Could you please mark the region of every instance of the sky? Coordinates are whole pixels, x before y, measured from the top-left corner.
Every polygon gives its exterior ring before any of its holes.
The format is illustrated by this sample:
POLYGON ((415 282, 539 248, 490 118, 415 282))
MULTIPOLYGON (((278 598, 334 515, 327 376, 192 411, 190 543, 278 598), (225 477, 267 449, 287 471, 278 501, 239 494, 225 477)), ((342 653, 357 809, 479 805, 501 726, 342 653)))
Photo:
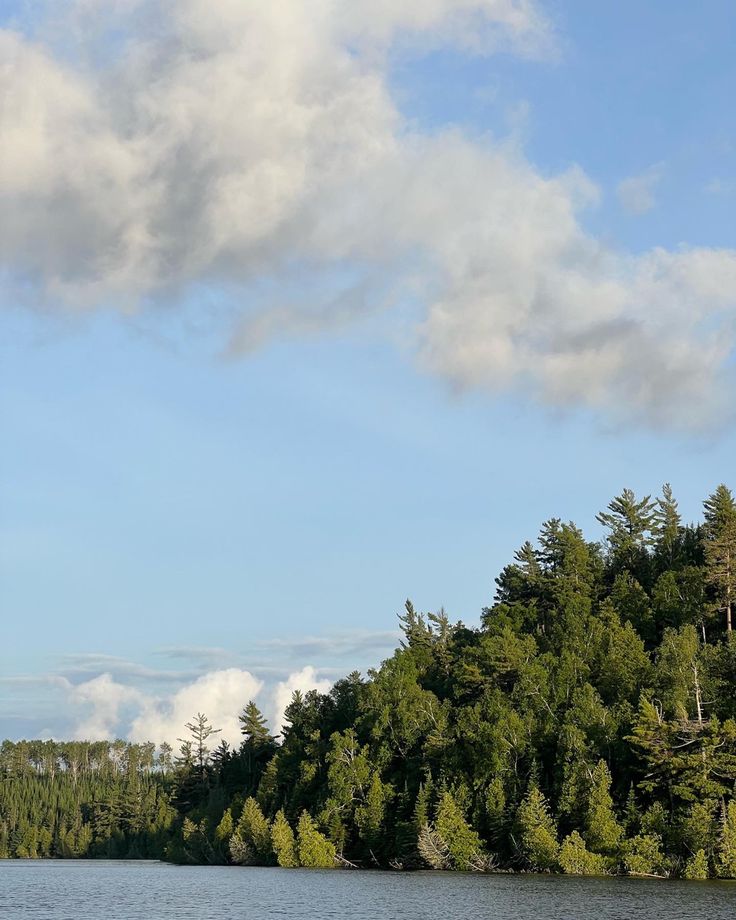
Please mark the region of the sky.
POLYGON ((64 3, 0 2, 0 737, 113 737, 174 742, 194 712, 204 711, 232 742, 238 739, 237 711, 253 696, 276 728, 293 689, 327 689, 338 676, 377 665, 394 648, 404 599, 473 624, 493 597, 494 577, 551 516, 574 520, 592 540, 602 537, 594 516, 624 487, 652 495, 670 481, 686 522, 699 518, 703 498, 732 473, 736 326, 736 60, 736 10, 731 0, 600 0, 371 0, 257 3, 238 0, 68 0, 64 3))

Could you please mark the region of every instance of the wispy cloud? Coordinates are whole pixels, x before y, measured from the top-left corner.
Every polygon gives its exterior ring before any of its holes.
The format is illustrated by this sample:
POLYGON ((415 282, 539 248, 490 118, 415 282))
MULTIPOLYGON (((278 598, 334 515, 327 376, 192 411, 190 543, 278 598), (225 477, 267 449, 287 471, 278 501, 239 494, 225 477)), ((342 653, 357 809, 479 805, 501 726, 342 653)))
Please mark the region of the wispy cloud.
POLYGON ((95 653, 75 653, 60 656, 60 673, 63 677, 75 681, 91 674, 107 673, 117 678, 137 679, 142 682, 159 682, 168 683, 195 679, 201 669, 176 670, 152 668, 117 656, 95 653))
POLYGON ((69 680, 59 674, 31 675, 26 674, 22 675, 0 676, 0 685, 4 685, 10 687, 33 687, 38 686, 42 687, 47 686, 57 687, 63 689, 69 689, 71 685, 69 680))
POLYGON ((256 643, 257 648, 288 654, 290 658, 320 657, 325 658, 352 656, 381 649, 390 650, 396 647, 400 634, 398 630, 379 631, 357 630, 337 634, 316 636, 302 636, 262 640, 256 643))
POLYGON ((655 194, 658 186, 663 176, 664 169, 663 164, 655 164, 640 174, 626 178, 617 185, 617 195, 620 203, 624 210, 633 215, 642 215, 652 210, 657 204, 655 194))
POLYGON ((193 663, 203 668, 210 668, 214 665, 221 665, 232 662, 239 657, 232 652, 223 648, 202 646, 173 645, 158 649, 154 654, 173 660, 179 660, 193 663))
POLYGON ((715 177, 709 181, 705 187, 705 192, 713 196, 724 197, 736 194, 736 179, 728 179, 719 177, 715 177))

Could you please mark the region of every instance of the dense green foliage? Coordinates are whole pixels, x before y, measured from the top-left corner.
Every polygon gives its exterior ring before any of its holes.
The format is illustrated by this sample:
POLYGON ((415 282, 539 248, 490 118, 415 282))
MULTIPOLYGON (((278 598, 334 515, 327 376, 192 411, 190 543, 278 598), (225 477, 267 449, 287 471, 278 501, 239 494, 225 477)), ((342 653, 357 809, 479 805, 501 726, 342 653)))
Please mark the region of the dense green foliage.
POLYGON ((154 744, 136 745, 121 742, 44 742, 3 743, 0 753, 0 857, 101 857, 158 858, 163 856, 177 816, 165 787, 171 766, 166 748, 155 758, 154 744))
POLYGON ((543 524, 536 544, 526 542, 500 574, 493 603, 483 610, 479 628, 452 623, 444 613, 422 615, 408 602, 400 619, 404 638, 394 655, 364 679, 356 672, 337 682, 329 693, 294 693, 279 743, 252 702, 242 712, 243 743, 234 751, 223 743, 211 753, 206 740, 214 731, 202 714, 186 727, 191 737, 174 763, 166 748, 155 760, 153 745, 4 743, 0 760, 0 855, 159 855, 178 861, 321 866, 344 864, 483 870, 494 867, 587 874, 626 872, 633 874, 736 878, 736 644, 730 630, 736 576, 736 503, 723 485, 705 503, 704 524, 683 526, 669 486, 655 502, 625 490, 597 518, 607 531, 604 543, 588 543, 575 525, 554 519, 543 524))

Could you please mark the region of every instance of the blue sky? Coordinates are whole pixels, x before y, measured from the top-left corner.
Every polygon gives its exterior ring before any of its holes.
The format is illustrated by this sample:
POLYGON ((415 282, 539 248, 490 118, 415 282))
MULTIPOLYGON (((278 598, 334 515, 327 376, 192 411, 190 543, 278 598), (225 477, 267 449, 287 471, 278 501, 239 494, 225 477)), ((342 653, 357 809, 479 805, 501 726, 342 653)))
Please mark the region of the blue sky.
MULTIPOLYGON (((730 474, 735 439, 730 412, 735 263, 736 127, 732 113, 736 12, 730 2, 548 2, 479 45, 475 30, 494 3, 466 3, 470 15, 416 23, 351 0, 352 19, 315 32, 314 43, 339 63, 318 73, 306 49, 302 66, 315 80, 310 104, 324 121, 303 133, 303 98, 286 98, 254 132, 232 123, 232 109, 190 110, 174 154, 151 129, 171 115, 170 95, 151 103, 153 77, 139 84, 125 69, 117 97, 98 62, 118 28, 124 45, 141 53, 140 15, 156 15, 158 3, 142 0, 122 24, 70 2, 67 19, 42 15, 43 5, 1 4, 3 33, 18 75, 50 106, 40 133, 27 98, 2 126, 12 142, 4 168, 0 332, 0 538, 4 643, 0 649, 0 735, 166 732, 198 680, 216 719, 247 701, 231 695, 256 691, 265 710, 276 719, 285 690, 324 683, 355 666, 364 669, 388 654, 404 598, 473 623, 493 595, 493 579, 518 545, 552 515, 574 520, 596 538, 595 514, 625 485, 648 494, 670 480, 686 520, 698 518, 703 497, 730 474), (591 360, 568 342, 642 328, 622 349, 605 339, 591 360), (217 220, 199 223, 201 205, 230 181, 217 220), (131 104, 151 106, 151 121, 130 134, 131 104), (536 262, 546 263, 526 308, 520 295, 536 262), (343 99, 344 46, 360 64, 343 99), (257 215, 250 224, 237 212, 243 187, 257 215), (591 326, 584 325, 613 288, 621 288, 591 326), (198 148, 196 128, 207 119, 206 144, 198 148), (187 219, 187 192, 199 208, 193 222, 187 219)), ((190 18, 177 24, 217 63, 218 98, 233 97, 238 111, 280 98, 267 81, 228 82, 243 50, 201 23, 198 0, 186 0, 190 18)), ((291 7, 272 21, 223 0, 222 17, 235 16, 244 35, 277 37, 272 56, 290 66, 303 53, 289 45, 291 7)), ((190 86, 182 61, 172 54, 166 85, 190 86)))
POLYGON ((676 246, 682 243, 721 247, 734 245, 734 119, 729 112, 729 99, 736 83, 732 53, 736 21, 733 4, 725 0, 709 0, 697 5, 681 0, 598 2, 560 0, 545 5, 558 31, 559 56, 548 62, 520 62, 513 56, 470 58, 456 51, 437 52, 421 62, 399 67, 396 89, 411 115, 432 128, 452 122, 471 132, 506 132, 520 116, 525 146, 532 160, 545 172, 553 172, 580 164, 605 192, 604 206, 589 219, 592 227, 619 246, 636 251, 655 246, 676 246), (645 215, 630 215, 615 204, 617 183, 661 164, 657 206, 645 215), (715 190, 714 179, 731 188, 729 194, 715 190))

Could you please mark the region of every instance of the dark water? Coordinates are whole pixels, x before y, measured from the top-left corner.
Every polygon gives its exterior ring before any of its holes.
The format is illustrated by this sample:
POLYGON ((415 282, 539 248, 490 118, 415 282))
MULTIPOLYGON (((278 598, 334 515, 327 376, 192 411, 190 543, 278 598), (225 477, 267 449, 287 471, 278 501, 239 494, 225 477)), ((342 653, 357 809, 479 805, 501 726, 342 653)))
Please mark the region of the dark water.
POLYGON ((629 879, 590 879, 544 876, 484 876, 441 873, 399 873, 204 867, 176 867, 158 863, 124 862, 0 861, 0 919, 5 920, 190 920, 269 920, 273 918, 383 920, 554 920, 736 920, 736 883, 665 881, 629 879))

